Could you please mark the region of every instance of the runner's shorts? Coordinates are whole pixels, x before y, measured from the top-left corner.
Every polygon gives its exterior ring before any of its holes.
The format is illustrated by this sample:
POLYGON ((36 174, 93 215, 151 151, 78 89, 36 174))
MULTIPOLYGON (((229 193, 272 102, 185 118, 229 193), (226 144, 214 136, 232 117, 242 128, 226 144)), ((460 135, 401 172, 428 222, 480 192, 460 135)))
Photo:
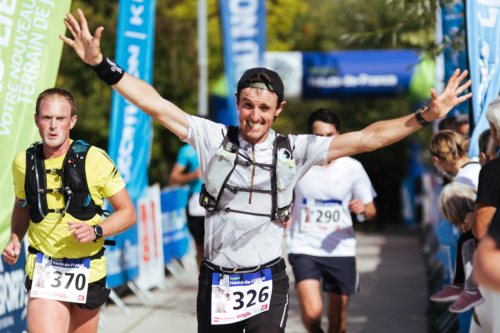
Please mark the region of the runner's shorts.
POLYGON ((359 277, 356 270, 356 266, 355 257, 321 257, 302 254, 289 254, 289 261, 292 266, 295 277, 296 284, 307 279, 312 279, 320 281, 323 279, 323 291, 330 292, 341 295, 350 295, 359 292, 359 277))
MULTIPOLYGON (((87 299, 86 303, 74 303, 82 309, 92 310, 96 309, 102 306, 107 300, 112 289, 106 288, 106 277, 105 277, 97 281, 88 284, 88 288, 87 299)), ((25 278, 25 287, 28 293, 30 292, 32 284, 32 280, 27 276, 25 278)))
POLYGON ((203 245, 204 243, 205 228, 204 227, 205 220, 205 216, 191 216, 189 213, 189 209, 190 208, 186 209, 187 218, 187 222, 188 228, 194 240, 196 245, 203 245))
MULTIPOLYGON (((237 323, 222 325, 211 325, 211 305, 212 283, 212 273, 221 271, 211 269, 208 265, 214 266, 205 261, 201 264, 199 279, 199 286, 197 300, 198 333, 243 333, 244 328, 246 333, 280 333, 284 332, 286 325, 289 304, 288 299, 289 279, 285 270, 286 266, 282 258, 272 270, 273 288, 269 310, 237 323)), ((232 271, 232 268, 222 268, 226 271, 232 271)), ((241 270, 247 270, 250 268, 245 268, 241 270)), ((266 266, 266 264, 260 266, 266 266)))

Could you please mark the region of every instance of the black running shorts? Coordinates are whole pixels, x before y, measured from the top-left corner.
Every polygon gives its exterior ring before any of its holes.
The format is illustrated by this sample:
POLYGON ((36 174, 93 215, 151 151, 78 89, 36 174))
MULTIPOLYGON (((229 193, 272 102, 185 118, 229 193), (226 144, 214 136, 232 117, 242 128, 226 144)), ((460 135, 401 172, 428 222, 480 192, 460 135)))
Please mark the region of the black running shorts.
POLYGON ((189 213, 189 207, 187 207, 186 210, 187 218, 187 222, 188 228, 194 240, 196 245, 200 245, 203 246, 204 244, 204 240, 205 230, 204 226, 205 220, 205 216, 191 216, 189 213))
POLYGON ((289 254, 289 261, 292 266, 295 278, 296 284, 307 279, 312 279, 320 281, 323 279, 323 291, 330 292, 341 295, 350 295, 358 292, 360 288, 358 284, 359 280, 356 267, 355 257, 320 257, 301 254, 289 254))
POLYGON ((211 304, 212 282, 212 271, 202 262, 199 278, 199 286, 197 300, 198 333, 243 333, 243 329, 247 333, 283 333, 285 329, 289 305, 288 299, 289 279, 285 270, 273 275, 273 289, 271 298, 270 309, 266 311, 240 322, 226 325, 211 325, 211 304))
MULTIPOLYGON (((97 281, 88 284, 87 303, 74 303, 82 309, 91 310, 97 309, 102 306, 107 300, 112 289, 106 288, 106 277, 105 277, 97 281)), ((30 292, 32 284, 32 280, 26 275, 25 282, 25 287, 28 293, 30 292)))

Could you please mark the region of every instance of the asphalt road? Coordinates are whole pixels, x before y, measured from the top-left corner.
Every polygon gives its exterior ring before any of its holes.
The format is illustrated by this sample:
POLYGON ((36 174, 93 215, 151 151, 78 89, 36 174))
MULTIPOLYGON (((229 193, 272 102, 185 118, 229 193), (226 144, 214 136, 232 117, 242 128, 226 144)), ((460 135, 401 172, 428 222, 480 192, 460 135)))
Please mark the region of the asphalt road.
MULTIPOLYGON (((352 296, 349 304, 347 324, 347 333, 420 333, 427 332, 425 314, 427 303, 427 288, 424 264, 420 252, 417 239, 400 236, 388 236, 377 234, 358 234, 357 259, 357 267, 360 274, 360 293, 352 296)), ((143 305, 133 294, 122 299, 131 312, 127 315, 115 305, 110 305, 103 311, 104 317, 99 333, 154 332, 197 332, 196 313, 197 273, 191 270, 178 280, 171 278, 175 287, 166 291, 152 290, 154 298, 143 305)), ((302 333, 306 332, 301 322, 299 305, 295 292, 292 271, 288 268, 291 283, 290 292, 290 307, 286 329, 286 333, 302 333)), ((328 326, 325 308, 322 325, 326 333, 328 326)))

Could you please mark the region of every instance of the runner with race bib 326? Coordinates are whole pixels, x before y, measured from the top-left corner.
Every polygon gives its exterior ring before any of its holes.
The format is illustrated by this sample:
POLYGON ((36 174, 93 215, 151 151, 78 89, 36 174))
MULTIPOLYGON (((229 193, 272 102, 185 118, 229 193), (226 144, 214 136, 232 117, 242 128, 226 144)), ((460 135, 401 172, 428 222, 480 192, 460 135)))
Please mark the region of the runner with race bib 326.
POLYGON ((309 135, 279 135, 270 128, 285 106, 283 82, 277 73, 264 68, 248 69, 239 80, 236 92, 236 102, 239 113, 239 127, 229 127, 187 114, 172 103, 162 98, 155 89, 145 82, 130 75, 100 52, 100 39, 103 28, 99 26, 94 36, 90 34, 84 14, 78 9, 79 22, 69 13, 65 22, 74 39, 60 36, 63 41, 72 47, 81 59, 92 67, 97 75, 131 103, 155 119, 196 150, 204 183, 200 197, 200 204, 206 209, 204 250, 205 258, 201 267, 197 303, 198 332, 214 332, 281 333, 285 330, 288 307, 288 278, 282 257, 283 223, 290 219, 294 185, 313 166, 327 163, 338 158, 376 149, 400 140, 432 121, 445 115, 457 104, 469 98, 470 94, 457 98, 471 83, 458 86, 467 74, 456 72, 441 95, 432 90, 433 97, 430 106, 398 119, 376 123, 361 131, 344 134, 334 138, 309 135), (227 285, 221 285, 220 281, 227 281, 227 285), (226 323, 221 322, 222 314, 226 323))

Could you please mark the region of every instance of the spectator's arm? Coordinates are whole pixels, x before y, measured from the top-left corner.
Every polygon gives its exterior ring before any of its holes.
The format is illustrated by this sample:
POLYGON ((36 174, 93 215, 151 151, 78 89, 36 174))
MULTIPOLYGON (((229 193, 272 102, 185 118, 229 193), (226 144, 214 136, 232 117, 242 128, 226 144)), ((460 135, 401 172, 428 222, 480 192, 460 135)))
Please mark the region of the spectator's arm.
POLYGON ((198 168, 194 171, 189 173, 184 173, 186 167, 180 164, 175 164, 170 175, 170 184, 173 185, 184 185, 194 180, 201 178, 201 172, 200 168, 198 168))
POLYGON ((494 215, 495 215, 496 209, 495 207, 479 202, 477 202, 475 206, 475 221, 471 224, 471 228, 474 235, 478 240, 482 239, 486 234, 489 226, 494 215))
POLYGON ((478 246, 475 253, 473 271, 472 271, 474 280, 481 285, 495 290, 500 292, 500 265, 497 264, 500 262, 500 251, 494 239, 490 235, 486 235, 481 241, 478 246))

